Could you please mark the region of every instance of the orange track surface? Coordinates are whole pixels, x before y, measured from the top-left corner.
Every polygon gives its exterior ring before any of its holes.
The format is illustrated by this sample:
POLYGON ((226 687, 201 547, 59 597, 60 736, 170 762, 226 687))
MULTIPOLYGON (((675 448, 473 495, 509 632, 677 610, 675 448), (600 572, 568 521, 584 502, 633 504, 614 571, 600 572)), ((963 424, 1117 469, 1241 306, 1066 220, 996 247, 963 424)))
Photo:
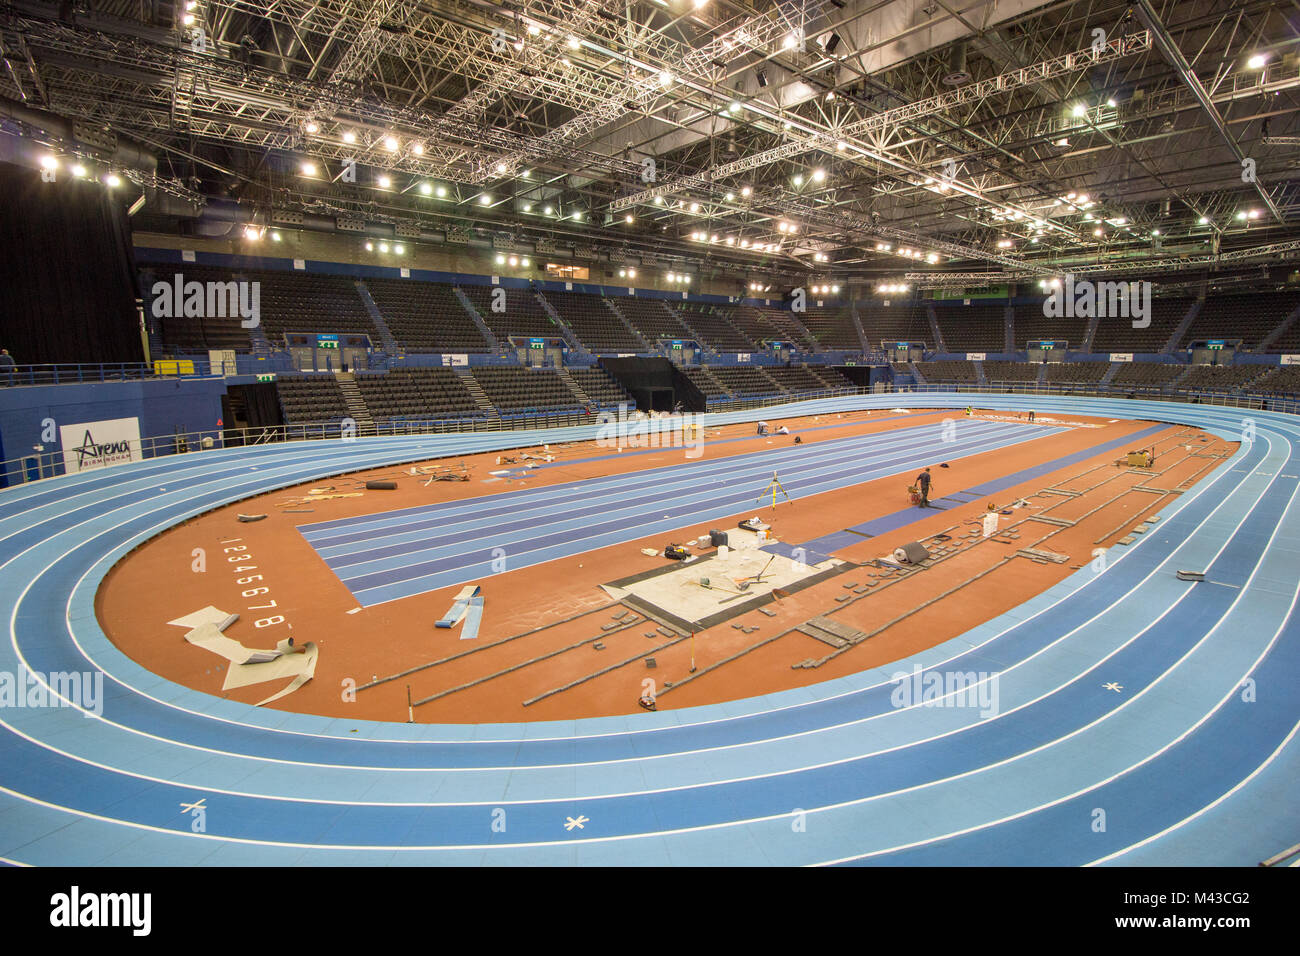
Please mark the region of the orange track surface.
MULTIPOLYGON (((447 588, 357 611, 351 595, 294 526, 681 463, 681 448, 580 463, 575 460, 611 454, 593 442, 551 449, 574 464, 540 469, 526 481, 485 481, 498 467, 496 453, 440 461, 470 466, 470 482, 433 482, 403 476, 406 466, 359 473, 354 478, 397 478, 398 489, 300 505, 282 502, 311 488, 352 482, 334 478, 249 499, 177 526, 129 554, 108 575, 96 601, 99 622, 112 640, 140 665, 188 687, 252 704, 281 686, 261 683, 222 694, 226 661, 183 641, 183 630, 165 623, 210 604, 242 617, 226 634, 251 648, 270 647, 285 635, 320 645, 315 680, 270 707, 346 718, 406 721, 408 684, 415 700, 483 678, 587 638, 601 637, 604 651, 589 643, 415 708, 418 722, 519 722, 634 713, 647 676, 656 682, 659 710, 732 700, 819 682, 894 661, 942 642, 1022 603, 1092 561, 1097 540, 1106 547, 1174 498, 1136 491, 1108 500, 1137 483, 1169 488, 1198 479, 1219 462, 1202 456, 1235 447, 1192 429, 1172 426, 1142 444, 1157 446, 1156 477, 1144 478, 1114 466, 1115 451, 1101 454, 1002 492, 995 503, 1001 508, 1055 484, 1084 493, 1076 498, 1042 496, 1003 520, 1003 526, 1049 507, 1051 516, 1075 519, 1096 510, 1070 529, 1027 521, 1014 544, 988 539, 929 568, 859 597, 845 583, 867 584, 869 568, 855 569, 767 606, 776 616, 754 610, 700 633, 693 644, 697 674, 689 678, 691 639, 657 650, 668 642, 648 620, 604 634, 601 629, 619 609, 598 585, 664 565, 665 559, 639 553, 708 532, 690 525, 677 535, 644 538, 482 580, 485 612, 477 641, 433 627, 459 588, 447 588), (1068 563, 1040 565, 1019 557, 814 669, 792 666, 831 653, 831 646, 791 629, 822 613, 867 632, 920 605, 1027 546, 1069 554, 1068 563), (221 548, 230 538, 242 539, 264 579, 239 585, 221 548), (636 661, 525 708, 523 701, 635 655, 636 661), (467 650, 471 654, 353 694, 352 687, 467 650), (270 513, 264 522, 239 523, 238 513, 270 513), (281 614, 285 621, 257 629, 254 620, 281 614), (195 548, 204 550, 206 571, 195 571, 195 548), (241 591, 262 585, 268 593, 244 598, 241 591), (755 650, 718 667, 723 659, 760 644, 755 650), (652 655, 659 665, 650 671, 639 658, 652 655), (494 648, 490 643, 543 627, 494 648), (747 635, 731 624, 759 627, 747 635), (311 506, 310 514, 282 513, 311 506)), ((907 507, 908 474, 874 481, 760 510, 781 541, 800 543, 907 507)), ((936 470, 932 500, 1143 429, 1150 423, 1065 416, 1060 421, 1100 423, 953 462, 936 470)), ((973 527, 989 503, 982 500, 930 514, 912 525, 835 552, 843 560, 865 563, 899 546, 959 525, 953 535, 973 527)), ((880 421, 897 413, 874 411, 785 421, 792 428, 834 425, 802 436, 809 443, 942 421, 956 412, 919 411, 902 420, 880 421)), ((756 438, 749 424, 709 430, 708 438, 748 438, 703 449, 706 457, 730 457, 791 443, 792 437, 756 438)), ((749 510, 712 526, 733 527, 749 510)))

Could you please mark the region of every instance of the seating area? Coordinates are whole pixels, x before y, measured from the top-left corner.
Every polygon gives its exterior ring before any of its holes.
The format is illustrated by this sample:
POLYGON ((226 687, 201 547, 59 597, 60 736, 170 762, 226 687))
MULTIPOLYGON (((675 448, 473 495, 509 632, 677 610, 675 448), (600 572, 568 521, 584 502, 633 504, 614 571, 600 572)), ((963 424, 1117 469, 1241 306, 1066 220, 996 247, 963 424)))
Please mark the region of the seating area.
POLYGON ((1274 368, 1268 373, 1251 384, 1251 390, 1257 392, 1273 395, 1280 395, 1294 398, 1300 396, 1300 366, 1279 366, 1274 368))
POLYGON ((744 335, 757 344, 767 341, 790 343, 799 349, 812 350, 815 344, 798 321, 788 311, 768 306, 761 307, 742 304, 733 307, 731 315, 733 325, 744 335))
POLYGON ((422 420, 473 417, 477 410, 476 403, 457 373, 449 368, 409 368, 392 370, 384 374, 357 376, 356 382, 370 414, 376 421, 398 419, 422 420))
POLYGON ((1005 304, 974 304, 969 306, 957 305, 935 305, 935 314, 945 345, 950 352, 962 353, 971 352, 998 353, 1005 350, 1005 304))
MULTIPOLYGON (((510 337, 554 337, 562 334, 551 317, 545 310, 531 289, 512 288, 477 285, 465 285, 460 288, 495 337, 502 348, 510 347, 510 337), (504 310, 497 313, 492 310, 493 300, 499 301, 504 293, 504 310)), ((463 305, 456 301, 458 307, 464 313, 463 305)))
POLYGON ((917 368, 927 383, 941 383, 976 384, 978 380, 976 369, 973 362, 952 360, 937 361, 916 363, 917 368))
POLYGON ((778 394, 780 389, 776 382, 766 374, 763 368, 747 366, 709 367, 709 370, 724 389, 737 399, 749 399, 778 394))
POLYGON ((1067 362, 1048 364, 1046 370, 1046 381, 1051 384, 1094 384, 1099 383, 1109 370, 1109 362, 1067 362))
POLYGON ((1195 341, 1210 339, 1242 340, 1244 347, 1252 349, 1282 322, 1300 303, 1300 293, 1285 292, 1281 293, 1235 294, 1219 294, 1207 298, 1180 345, 1187 348, 1195 341))
POLYGON ((1132 327, 1132 320, 1120 317, 1102 318, 1098 322, 1093 344, 1093 351, 1100 353, 1118 352, 1125 353, 1156 353, 1160 352, 1187 313, 1193 303, 1192 299, 1185 297, 1156 297, 1151 300, 1150 326, 1142 329, 1132 327))
POLYGON ((294 376, 279 375, 276 379, 276 388, 286 423, 316 423, 337 421, 349 415, 347 404, 337 380, 333 374, 326 375, 294 376))
POLYGON ((862 346, 850 309, 846 307, 822 309, 811 307, 801 315, 802 321, 823 349, 859 352, 862 346))
POLYGON ((985 361, 983 365, 985 377, 990 384, 1003 383, 1032 383, 1037 382, 1039 363, 1023 363, 1003 361, 985 361))
MULTIPOLYGON (((157 318, 161 339, 165 345, 188 350, 231 349, 248 351, 252 347, 248 330, 241 325, 242 319, 236 310, 235 314, 224 317, 187 317, 182 314, 157 318)), ((165 282, 174 285, 175 275, 180 273, 183 284, 194 281, 199 283, 237 281, 237 275, 230 270, 187 263, 179 266, 155 266, 152 270, 154 274, 152 281, 142 284, 147 310, 152 308, 151 287, 154 282, 165 282)), ((171 311, 183 312, 182 308, 174 304, 171 311)), ((228 304, 232 301, 228 295, 224 301, 228 304)), ((234 302, 238 304, 238 291, 234 302)))
POLYGON ((260 283, 261 325, 266 337, 275 345, 283 344, 283 333, 290 332, 353 333, 368 335, 375 343, 381 339, 353 279, 343 276, 265 270, 244 272, 243 277, 260 283))
POLYGON ((867 304, 859 304, 858 313, 869 344, 873 348, 880 348, 883 343, 893 343, 901 341, 924 342, 934 347, 933 338, 924 304, 913 303, 885 307, 867 304))
POLYGON ((473 370, 472 375, 494 406, 503 414, 535 412, 581 408, 581 402, 556 370, 508 366, 481 366, 473 370))
POLYGON ((1052 318, 1045 315, 1041 303, 1015 305, 1013 320, 1013 340, 1017 350, 1026 349, 1028 341, 1043 341, 1066 342, 1070 351, 1082 351, 1085 344, 1089 318, 1052 318))
POLYGON ((1130 363, 1120 363, 1120 368, 1111 381, 1112 388, 1158 389, 1171 384, 1188 369, 1187 365, 1148 362, 1130 363))
POLYGON ((725 400, 731 397, 709 371, 701 367, 691 366, 681 368, 681 371, 688 379, 709 401, 718 400, 725 400))
POLYGON ((699 303, 681 303, 674 308, 682 317, 685 323, 694 330, 706 346, 716 352, 728 352, 751 353, 760 350, 757 345, 733 326, 724 311, 711 305, 699 303))
POLYGON ((568 292, 548 292, 544 294, 546 299, 589 351, 599 354, 616 353, 642 353, 647 347, 639 341, 602 298, 592 295, 568 292))
POLYGON ((585 368, 570 368, 569 373, 573 380, 591 400, 598 407, 616 406, 625 402, 634 407, 635 401, 616 379, 602 367, 598 365, 585 368))
POLYGON ((855 387, 854 383, 836 368, 822 365, 805 366, 813 375, 820 379, 826 388, 837 389, 851 388, 855 387))
POLYGON ((451 285, 399 279, 367 279, 366 286, 394 337, 410 351, 462 352, 489 351, 490 345, 456 296, 451 285))
POLYGON ((796 394, 822 391, 830 386, 808 366, 802 365, 782 366, 764 367, 768 377, 780 388, 788 392, 796 394))
POLYGON ((1268 366, 1251 365, 1227 366, 1202 365, 1193 367, 1190 373, 1178 384, 1180 390, 1239 391, 1268 371, 1268 366))
POLYGON ((674 340, 693 339, 692 334, 673 311, 666 307, 662 300, 652 299, 640 299, 632 297, 619 297, 612 300, 615 308, 621 312, 628 322, 650 345, 655 346, 663 339, 674 340))

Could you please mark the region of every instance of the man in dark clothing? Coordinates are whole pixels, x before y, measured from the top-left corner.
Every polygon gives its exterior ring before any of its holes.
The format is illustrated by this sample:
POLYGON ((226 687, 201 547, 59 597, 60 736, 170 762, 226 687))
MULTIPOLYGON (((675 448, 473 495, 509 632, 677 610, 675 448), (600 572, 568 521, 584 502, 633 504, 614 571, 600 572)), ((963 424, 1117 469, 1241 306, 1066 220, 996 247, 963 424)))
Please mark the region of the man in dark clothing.
POLYGON ((919 507, 929 507, 929 495, 932 479, 929 466, 923 472, 918 475, 915 482, 920 492, 920 496, 919 507))
POLYGON ((1034 423, 1035 419, 1035 411, 1030 409, 1029 414, 1029 421, 1034 423))
POLYGON ((0 379, 6 386, 12 386, 14 381, 14 372, 15 364, 14 360, 7 349, 0 349, 0 379))

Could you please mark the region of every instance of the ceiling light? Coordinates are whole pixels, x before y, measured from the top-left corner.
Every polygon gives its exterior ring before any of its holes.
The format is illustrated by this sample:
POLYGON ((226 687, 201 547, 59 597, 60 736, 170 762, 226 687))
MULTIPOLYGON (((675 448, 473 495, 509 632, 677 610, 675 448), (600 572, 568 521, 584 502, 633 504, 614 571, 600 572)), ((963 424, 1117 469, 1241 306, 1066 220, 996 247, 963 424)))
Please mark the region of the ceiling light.
POLYGON ((817 182, 822 182, 826 179, 826 174, 824 170, 819 168, 812 173, 813 180, 817 182))
POLYGON ((426 195, 430 195, 434 189, 428 182, 423 182, 418 187, 421 194, 426 195))
POLYGON ((1205 216, 1201 216, 1197 222, 1201 225, 1206 225, 1209 223, 1209 219, 1205 216))
POLYGON ((367 241, 364 247, 367 251, 373 251, 374 247, 373 242, 367 241))
POLYGON ((502 254, 497 254, 495 261, 497 265, 504 265, 506 261, 506 257, 502 254))
POLYGON ((630 224, 634 223, 634 216, 630 213, 625 216, 625 223, 630 224))
POLYGON ((319 125, 313 121, 308 121, 305 125, 305 131, 310 134, 316 134, 319 130, 319 125))
POLYGON ((447 194, 447 190, 445 186, 440 185, 435 189, 436 195, 440 198, 446 198, 447 194))
POLYGON ((511 267, 518 267, 518 258, 514 256, 510 256, 508 262, 511 267))
POLYGON ((575 36, 570 36, 568 39, 567 44, 570 49, 575 50, 579 49, 581 45, 581 41, 575 36))
POLYGON ((82 178, 87 175, 86 167, 80 164, 72 166, 72 172, 75 177, 82 178))
POLYGON ((383 143, 385 149, 391 152, 396 152, 399 147, 399 141, 394 136, 388 136, 384 138, 383 143))
POLYGON ((380 188, 387 189, 391 187, 391 178, 385 175, 378 176, 377 182, 380 188))
POLYGON ((1084 104, 1081 103, 1074 106, 1072 112, 1075 117, 1082 117, 1086 115, 1087 109, 1084 104))
POLYGON ((306 161, 302 163, 300 168, 302 175, 311 177, 317 175, 318 170, 315 164, 309 161, 306 161))
POLYGON ((349 130, 344 132, 342 136, 343 141, 346 143, 352 144, 356 142, 356 137, 355 133, 349 130))
POLYGON ((522 209, 523 212, 528 213, 532 211, 532 204, 527 202, 523 204, 522 209))
POLYGON ((752 193, 752 189, 749 185, 742 187, 741 192, 742 197, 749 197, 752 193))
POLYGON ((413 154, 418 156, 423 155, 424 151, 424 146, 420 143, 415 143, 411 146, 411 150, 413 154))
POLYGON ((53 156, 48 155, 41 157, 39 163, 41 167, 47 170, 56 170, 59 165, 58 159, 53 156))
POLYGON ((106 184, 111 188, 115 188, 121 185, 121 178, 115 174, 109 174, 105 180, 106 184))
POLYGON ((379 251, 382 253, 389 253, 389 247, 386 242, 381 242, 379 245, 379 251))
POLYGON ((480 205, 488 205, 492 203, 492 198, 490 194, 485 193, 480 195, 479 199, 480 205))
POLYGON ((396 244, 392 247, 395 254, 403 254, 404 250, 404 246, 401 244, 396 244))
POLYGON ((670 71, 664 70, 659 73, 659 84, 663 87, 668 87, 672 84, 674 77, 670 71))
POLYGON ((801 186, 803 182, 803 176, 800 174, 796 174, 793 179, 794 186, 801 186))
POLYGON ((1255 54, 1249 58, 1247 65, 1251 69, 1262 69, 1267 63, 1267 54, 1255 54))
POLYGON ((544 209, 544 214, 549 216, 553 214, 553 206, 547 205, 544 209))
POLYGON ((520 263, 521 267, 528 267, 530 264, 530 260, 526 257, 520 258, 520 263))

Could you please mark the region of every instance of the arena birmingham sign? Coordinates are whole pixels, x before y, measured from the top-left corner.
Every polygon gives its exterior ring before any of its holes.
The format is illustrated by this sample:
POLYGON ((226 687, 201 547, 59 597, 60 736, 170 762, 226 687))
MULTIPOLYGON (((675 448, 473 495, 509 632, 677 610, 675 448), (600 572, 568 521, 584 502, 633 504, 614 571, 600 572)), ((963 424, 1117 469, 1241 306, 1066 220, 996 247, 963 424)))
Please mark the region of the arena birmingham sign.
POLYGON ((60 426, 60 437, 66 471, 69 474, 140 459, 140 440, 138 418, 133 418, 120 419, 60 426))

